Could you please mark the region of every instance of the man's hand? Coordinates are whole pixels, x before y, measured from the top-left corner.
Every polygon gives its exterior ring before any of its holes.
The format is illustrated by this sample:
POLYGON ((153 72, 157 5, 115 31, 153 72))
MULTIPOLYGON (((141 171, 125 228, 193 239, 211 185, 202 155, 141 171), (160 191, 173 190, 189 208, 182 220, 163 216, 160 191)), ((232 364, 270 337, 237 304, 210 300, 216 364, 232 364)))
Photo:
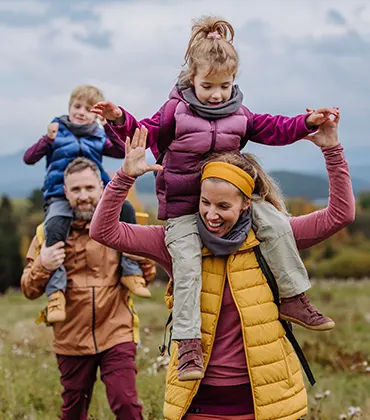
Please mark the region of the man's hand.
POLYGON ((142 261, 140 261, 140 267, 143 273, 143 276, 146 282, 148 283, 154 280, 156 275, 156 266, 155 262, 149 259, 146 258, 142 261))
POLYGON ((47 135, 49 138, 54 140, 57 134, 59 126, 59 123, 55 122, 49 124, 47 130, 47 135))
POLYGON ((46 247, 46 242, 43 243, 40 252, 40 256, 41 264, 46 270, 50 271, 54 271, 62 265, 66 256, 64 246, 65 248, 65 243, 61 241, 49 247, 46 247))
POLYGON ((333 108, 322 108, 317 110, 313 110, 309 108, 306 108, 306 111, 311 114, 306 118, 306 125, 308 129, 314 129, 314 128, 319 126, 327 121, 330 117, 332 114, 335 118, 338 114, 338 108, 331 107, 333 108))
POLYGON ((92 107, 90 111, 94 113, 100 117, 104 118, 109 121, 113 121, 116 125, 122 125, 123 123, 123 115, 122 110, 111 102, 109 101, 101 101, 103 102, 99 102, 92 107))

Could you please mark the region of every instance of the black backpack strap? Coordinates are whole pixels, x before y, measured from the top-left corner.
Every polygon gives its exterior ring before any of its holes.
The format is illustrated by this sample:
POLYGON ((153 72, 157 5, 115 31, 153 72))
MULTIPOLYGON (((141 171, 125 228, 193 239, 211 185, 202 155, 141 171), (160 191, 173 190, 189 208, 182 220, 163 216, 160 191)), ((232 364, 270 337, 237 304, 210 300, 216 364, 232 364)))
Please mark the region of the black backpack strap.
POLYGON ((241 107, 244 113, 247 118, 247 127, 246 132, 243 138, 241 139, 240 144, 239 150, 242 150, 246 145, 248 141, 251 137, 253 133, 253 113, 247 108, 243 105, 241 107))
POLYGON ((173 320, 172 311, 171 311, 167 320, 164 331, 164 335, 162 344, 159 348, 160 354, 163 357, 168 349, 168 354, 170 357, 170 353, 172 334, 172 325, 171 325, 173 320), (169 337, 167 342, 167 332, 169 326, 170 326, 169 333, 169 337))
MULTIPOLYGON (((286 335, 295 351, 303 369, 309 381, 312 386, 316 383, 316 381, 310 368, 306 358, 292 331, 292 327, 290 323, 284 320, 279 320, 285 329, 286 335)), ((275 278, 264 258, 261 251, 259 246, 255 246, 254 250, 258 263, 264 275, 273 294, 275 303, 279 310, 280 303, 279 292, 277 283, 275 278)))

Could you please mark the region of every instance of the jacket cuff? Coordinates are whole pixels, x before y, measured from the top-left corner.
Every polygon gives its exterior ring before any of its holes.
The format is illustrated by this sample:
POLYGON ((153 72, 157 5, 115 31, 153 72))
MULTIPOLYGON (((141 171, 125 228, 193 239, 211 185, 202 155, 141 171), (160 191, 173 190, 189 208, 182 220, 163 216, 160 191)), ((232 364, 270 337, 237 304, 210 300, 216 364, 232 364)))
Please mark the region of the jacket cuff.
POLYGON ((49 145, 50 145, 54 143, 54 139, 52 139, 46 135, 44 135, 41 139, 41 143, 43 143, 49 145))
POLYGON ((339 143, 337 145, 328 147, 323 147, 322 150, 323 153, 326 161, 326 165, 329 166, 336 166, 344 162, 345 158, 343 150, 343 146, 339 143))
POLYGON ((109 125, 111 128, 114 127, 119 128, 117 129, 124 127, 126 123, 126 114, 124 109, 120 106, 118 107, 122 112, 122 116, 120 118, 122 117, 123 119, 123 123, 118 125, 119 124, 114 124, 114 121, 110 120, 107 120, 107 124, 105 125, 109 125))
POLYGON ((127 185, 131 187, 134 183, 136 179, 136 178, 130 176, 125 173, 122 169, 122 167, 120 167, 116 173, 115 177, 114 177, 118 182, 120 184, 127 186, 127 185))
POLYGON ((318 130, 318 126, 315 125, 311 127, 313 128, 308 128, 306 121, 307 119, 311 114, 307 113, 308 114, 304 114, 304 125, 306 130, 306 134, 303 136, 306 136, 307 134, 311 134, 317 131, 318 130))
POLYGON ((46 284, 49 280, 52 273, 53 272, 48 270, 42 266, 41 261, 40 255, 38 255, 34 261, 32 268, 32 276, 40 282, 46 284))

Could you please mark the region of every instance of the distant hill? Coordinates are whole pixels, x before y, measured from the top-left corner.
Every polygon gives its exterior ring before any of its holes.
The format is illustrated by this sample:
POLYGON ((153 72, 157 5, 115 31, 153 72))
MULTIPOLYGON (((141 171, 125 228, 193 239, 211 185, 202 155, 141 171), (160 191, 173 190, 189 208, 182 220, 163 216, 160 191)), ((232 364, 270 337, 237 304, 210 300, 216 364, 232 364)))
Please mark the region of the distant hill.
MULTIPOLYGON (((45 167, 45 159, 32 166, 25 165, 23 161, 23 152, 19 152, 11 155, 0 156, 0 194, 6 194, 13 198, 23 198, 28 196, 33 189, 41 188, 43 182, 45 167)), ((328 181, 325 173, 313 174, 285 171, 272 171, 271 174, 279 183, 286 197, 302 197, 312 200, 318 200, 327 198, 328 194, 328 181)), ((356 194, 363 190, 370 190, 370 166, 351 166, 351 171, 354 190, 356 194)), ((136 184, 137 191, 148 196, 155 193, 155 180, 153 174, 149 173, 144 176, 139 178, 136 184)), ((118 159, 104 158, 104 166, 109 173, 114 173, 120 166, 122 161, 118 159)))
MULTIPOLYGON (((285 197, 300 197, 314 201, 328 198, 329 183, 327 177, 325 175, 316 175, 296 172, 284 171, 273 171, 269 174, 276 180, 277 180, 283 192, 285 197)), ((369 182, 352 177, 353 190, 357 196, 362 191, 366 191, 370 190, 370 180, 369 182)))

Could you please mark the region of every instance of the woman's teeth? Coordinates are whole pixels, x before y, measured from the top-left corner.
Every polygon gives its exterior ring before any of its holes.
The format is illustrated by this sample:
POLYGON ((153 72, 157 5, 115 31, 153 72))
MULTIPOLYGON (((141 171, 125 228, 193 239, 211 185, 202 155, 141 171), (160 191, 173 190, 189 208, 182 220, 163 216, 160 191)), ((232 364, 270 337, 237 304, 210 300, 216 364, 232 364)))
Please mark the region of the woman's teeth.
POLYGON ((219 227, 223 224, 221 223, 216 223, 208 222, 209 226, 215 228, 219 227))

